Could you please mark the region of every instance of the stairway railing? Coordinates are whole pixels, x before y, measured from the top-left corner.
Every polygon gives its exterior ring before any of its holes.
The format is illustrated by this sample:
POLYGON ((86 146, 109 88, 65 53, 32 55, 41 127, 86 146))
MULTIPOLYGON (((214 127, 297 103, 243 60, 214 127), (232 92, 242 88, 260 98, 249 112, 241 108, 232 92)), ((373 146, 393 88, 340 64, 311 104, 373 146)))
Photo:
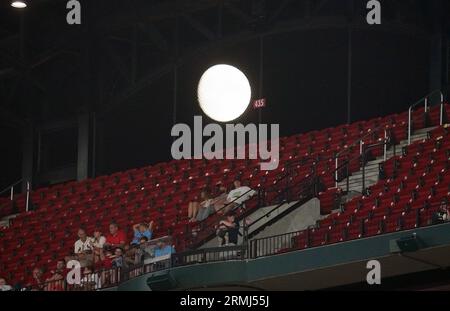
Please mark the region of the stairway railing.
POLYGON ((440 94, 440 125, 444 124, 443 123, 444 103, 443 94, 441 90, 435 90, 430 93, 424 97, 415 102, 414 104, 409 107, 408 112, 408 145, 411 144, 411 137, 413 121, 412 118, 412 114, 413 108, 417 107, 419 105, 423 102, 424 104, 424 112, 426 113, 428 110, 428 101, 430 97, 436 94, 440 94))
POLYGON ((246 217, 258 209, 273 204, 276 206, 268 213, 273 213, 285 204, 294 200, 305 199, 305 195, 309 193, 309 199, 318 193, 317 177, 315 173, 294 183, 294 167, 298 164, 298 160, 287 164, 284 172, 280 174, 272 186, 264 188, 262 187, 256 189, 257 195, 246 201, 239 204, 229 211, 226 210, 232 204, 246 196, 251 191, 255 191, 252 189, 247 191, 239 197, 228 203, 212 215, 200 222, 194 223, 188 226, 186 230, 186 237, 185 241, 190 249, 197 248, 215 236, 218 224, 220 219, 229 213, 235 211, 240 211, 236 216, 238 220, 244 220, 244 237, 249 227, 246 223, 246 217), (269 202, 267 198, 272 193, 276 193, 269 202), (254 206, 249 209, 248 206, 254 206))
MULTIPOLYGON (((360 154, 362 154, 364 146, 364 142, 369 136, 373 135, 378 132, 382 129, 384 129, 384 133, 385 139, 392 139, 392 137, 388 136, 388 131, 392 127, 387 123, 383 123, 350 144, 346 149, 339 152, 334 156, 335 163, 334 178, 336 180, 338 179, 338 175, 339 159, 344 154, 348 152, 358 145, 360 146, 360 154)), ((417 106, 423 102, 425 102, 425 113, 428 112, 428 99, 432 96, 436 94, 440 94, 441 101, 440 106, 440 125, 444 124, 443 123, 444 113, 444 104, 443 95, 440 90, 435 90, 420 99, 410 106, 408 110, 408 131, 407 135, 408 139, 408 144, 412 143, 411 142, 411 137, 412 129, 414 122, 418 120, 422 116, 418 116, 419 118, 412 118, 412 109, 417 106)), ((387 160, 386 153, 387 155, 387 145, 384 148, 384 160, 387 160)), ((338 187, 337 181, 336 182, 334 187, 338 187)))
MULTIPOLYGON (((2 204, 0 202, 0 218, 14 213, 15 207, 15 202, 16 194, 17 192, 15 190, 16 186, 22 183, 24 179, 19 179, 19 180, 13 183, 1 191, 0 192, 0 197, 5 194, 8 194, 8 200, 2 204)), ((27 212, 29 208, 30 196, 31 186, 30 182, 26 182, 27 187, 26 194, 26 210, 27 212)))

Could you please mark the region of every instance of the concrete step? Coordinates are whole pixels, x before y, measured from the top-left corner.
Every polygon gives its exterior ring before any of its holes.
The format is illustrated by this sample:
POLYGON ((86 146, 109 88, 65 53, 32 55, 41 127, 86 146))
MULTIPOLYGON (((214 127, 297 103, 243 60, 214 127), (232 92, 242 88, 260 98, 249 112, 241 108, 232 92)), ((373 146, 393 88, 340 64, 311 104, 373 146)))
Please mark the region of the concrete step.
MULTIPOLYGON (((365 187, 368 187, 378 182, 379 164, 384 162, 384 156, 383 156, 371 161, 366 164, 365 171, 365 187)), ((349 178, 349 191, 355 191, 360 193, 362 189, 362 168, 358 172, 354 172, 349 178)), ((415 131, 413 135, 411 135, 411 141, 413 142, 421 140, 424 140, 428 138, 428 132, 435 128, 433 127, 428 128, 415 131)), ((402 155, 402 148, 408 145, 408 140, 404 140, 395 146, 395 155, 402 155)), ((387 150, 386 155, 386 160, 387 160, 394 156, 394 147, 392 146, 387 150)), ((346 189, 348 181, 344 180, 340 182, 339 181, 338 186, 343 189, 346 189)))

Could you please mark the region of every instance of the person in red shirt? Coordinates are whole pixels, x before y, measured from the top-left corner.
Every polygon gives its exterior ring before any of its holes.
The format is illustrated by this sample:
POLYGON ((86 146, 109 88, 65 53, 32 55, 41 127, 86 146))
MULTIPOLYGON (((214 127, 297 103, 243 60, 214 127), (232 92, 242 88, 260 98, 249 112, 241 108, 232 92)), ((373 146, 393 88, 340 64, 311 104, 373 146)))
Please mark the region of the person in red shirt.
POLYGON ((49 291, 60 291, 64 290, 64 282, 67 275, 67 273, 70 271, 66 268, 66 264, 64 260, 58 260, 56 265, 56 269, 51 271, 50 270, 50 275, 46 280, 46 290, 49 291))
POLYGON ((125 248, 126 242, 126 236, 124 232, 120 230, 119 229, 117 224, 112 222, 109 226, 109 228, 110 234, 106 236, 106 239, 105 246, 107 249, 118 248, 125 248))

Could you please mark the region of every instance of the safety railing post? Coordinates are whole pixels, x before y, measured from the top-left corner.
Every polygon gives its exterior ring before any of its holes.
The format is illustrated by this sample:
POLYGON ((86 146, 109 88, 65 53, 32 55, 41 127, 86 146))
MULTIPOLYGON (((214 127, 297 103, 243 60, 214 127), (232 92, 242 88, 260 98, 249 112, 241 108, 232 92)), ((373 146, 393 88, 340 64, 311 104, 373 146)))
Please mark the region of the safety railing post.
POLYGON ((441 126, 443 125, 443 121, 444 105, 443 94, 441 91, 440 96, 441 101, 440 104, 440 124, 441 126))
POLYGON ((362 159, 362 193, 364 193, 365 187, 365 154, 363 154, 362 159))
POLYGON ((428 107, 428 98, 429 97, 425 98, 424 107, 424 111, 426 114, 428 107))
POLYGON ((387 157, 387 130, 385 130, 384 133, 384 162, 386 161, 387 157))
POLYGON ((338 185, 338 156, 336 156, 335 163, 335 186, 337 189, 338 185))
POLYGON ((11 186, 10 193, 10 200, 13 201, 14 197, 14 186, 11 186))
POLYGON ((412 107, 410 107, 408 111, 408 145, 412 144, 411 143, 411 128, 412 126, 411 121, 412 107))
POLYGON ((347 161, 346 170, 346 190, 348 194, 349 191, 349 177, 350 169, 349 171, 350 160, 347 161))
POLYGON ((26 201, 26 212, 30 211, 29 210, 29 204, 30 188, 30 182, 27 181, 27 186, 26 201))

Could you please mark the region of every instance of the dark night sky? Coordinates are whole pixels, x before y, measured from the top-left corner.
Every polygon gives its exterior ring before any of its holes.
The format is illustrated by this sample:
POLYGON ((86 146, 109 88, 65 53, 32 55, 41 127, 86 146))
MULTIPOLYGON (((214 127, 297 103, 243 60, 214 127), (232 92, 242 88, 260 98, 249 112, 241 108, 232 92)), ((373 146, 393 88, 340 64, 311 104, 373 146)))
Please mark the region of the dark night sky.
MULTIPOLYGON (((268 100, 268 105, 263 112, 263 123, 279 123, 282 136, 346 123, 347 89, 347 35, 345 30, 318 30, 305 32, 293 32, 265 37, 264 74, 264 95, 268 100)), ((354 32, 353 41, 353 69, 352 120, 358 120, 406 110, 409 105, 426 94, 428 90, 428 63, 429 59, 428 40, 380 32, 366 32, 354 32)), ((170 159, 170 131, 172 124, 172 76, 167 76, 133 98, 110 119, 105 122, 104 152, 98 161, 100 174, 128 168, 141 166, 170 159)), ((211 64, 226 63, 239 67, 250 79, 253 94, 258 94, 259 48, 258 39, 238 45, 201 55, 182 66, 179 76, 179 97, 177 121, 192 124, 194 115, 201 114, 196 98, 196 86, 201 75, 211 64)), ((249 108, 244 116, 238 119, 236 123, 257 122, 257 113, 249 108)))
MULTIPOLYGON (((264 66, 264 96, 268 101, 268 107, 263 110, 263 123, 279 123, 282 136, 346 123, 347 89, 347 31, 342 29, 323 30, 295 31, 265 37, 264 66)), ((359 120, 406 110, 409 105, 428 93, 429 40, 425 38, 375 31, 360 31, 353 32, 353 69, 352 120, 359 120)), ((172 116, 172 75, 167 75, 131 98, 122 107, 98 122, 97 175, 110 173, 120 170, 152 164, 157 162, 170 160, 172 116)), ((177 113, 177 121, 192 124, 194 115, 201 114, 196 98, 197 83, 201 75, 209 66, 219 63, 226 63, 239 67, 250 79, 253 94, 258 94, 259 48, 258 39, 223 48, 217 48, 196 56, 183 64, 179 71, 179 87, 177 113)), ((21 177, 20 133, 5 127, 1 132, 3 165, 0 184, 2 188, 21 177)), ((60 148, 61 161, 76 158, 76 150, 72 148, 60 148)), ((235 122, 257 122, 257 113, 249 108, 244 116, 235 122)))

